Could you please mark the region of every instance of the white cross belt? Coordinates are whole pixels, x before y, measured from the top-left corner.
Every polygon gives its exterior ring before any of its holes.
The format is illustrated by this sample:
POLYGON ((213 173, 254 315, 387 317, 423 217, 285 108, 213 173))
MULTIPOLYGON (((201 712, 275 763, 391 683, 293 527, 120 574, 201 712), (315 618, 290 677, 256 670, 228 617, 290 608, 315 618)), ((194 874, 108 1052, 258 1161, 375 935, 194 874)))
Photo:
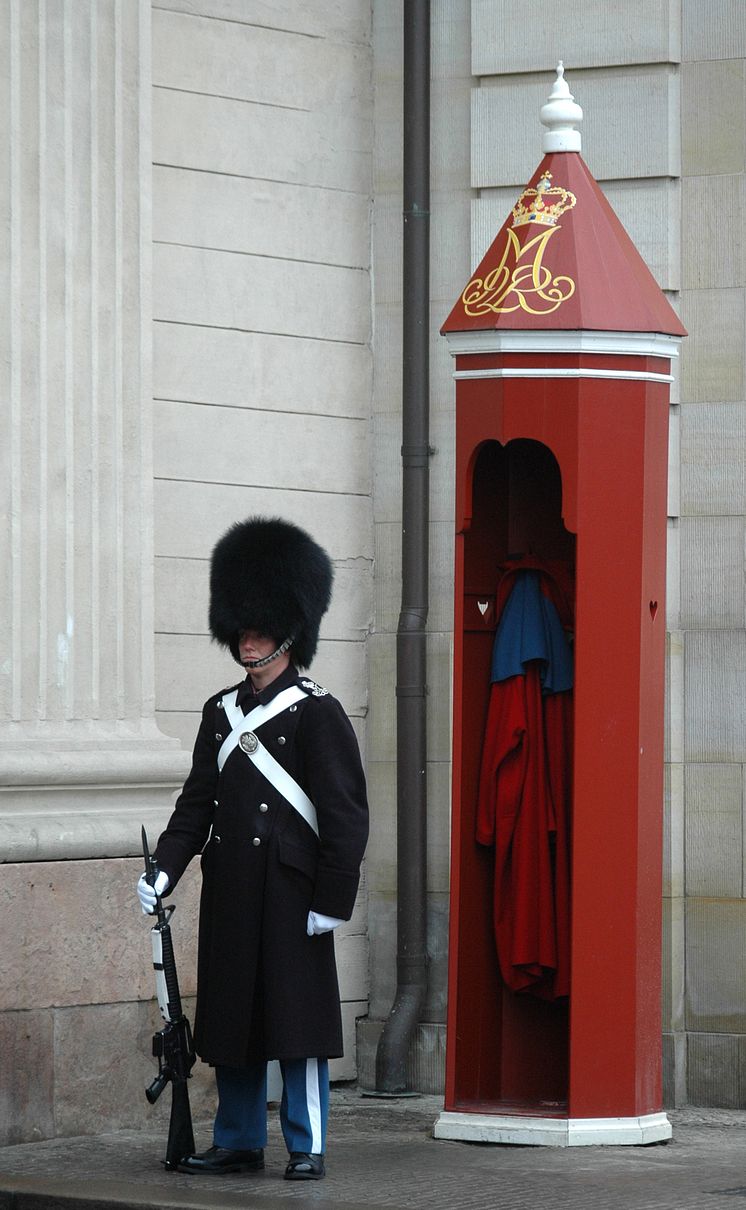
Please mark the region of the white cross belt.
POLYGON ((259 771, 302 817, 318 836, 317 814, 314 805, 302 788, 262 744, 255 733, 257 728, 307 696, 298 686, 291 686, 279 694, 269 704, 256 706, 246 717, 236 703, 237 690, 223 697, 222 704, 232 729, 224 741, 218 753, 217 762, 220 771, 235 748, 239 746, 259 771))

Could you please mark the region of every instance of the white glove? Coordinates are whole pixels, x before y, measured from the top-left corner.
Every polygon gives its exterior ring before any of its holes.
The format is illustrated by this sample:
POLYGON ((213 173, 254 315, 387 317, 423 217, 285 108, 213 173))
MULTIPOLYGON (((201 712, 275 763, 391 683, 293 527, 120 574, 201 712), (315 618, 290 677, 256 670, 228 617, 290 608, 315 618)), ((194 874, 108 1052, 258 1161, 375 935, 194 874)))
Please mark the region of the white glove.
POLYGON ((307 925, 307 932, 308 936, 319 935, 331 931, 344 922, 342 919, 334 918, 309 910, 307 925))
POLYGON ((141 876, 137 885, 137 893, 143 914, 154 914, 156 905, 156 896, 163 896, 169 884, 169 878, 165 871, 159 871, 154 886, 147 884, 145 872, 141 876))

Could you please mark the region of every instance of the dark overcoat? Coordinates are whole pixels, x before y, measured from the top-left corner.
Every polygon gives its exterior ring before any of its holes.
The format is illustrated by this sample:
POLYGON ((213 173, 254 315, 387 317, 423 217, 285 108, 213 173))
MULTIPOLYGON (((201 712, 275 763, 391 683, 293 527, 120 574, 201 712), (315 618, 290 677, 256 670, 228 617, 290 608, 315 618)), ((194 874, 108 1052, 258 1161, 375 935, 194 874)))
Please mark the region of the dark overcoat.
POLYGON ((259 1058, 338 1057, 342 1052, 341 1013, 332 933, 308 937, 306 927, 309 909, 339 919, 351 918, 369 826, 365 782, 355 733, 338 700, 291 666, 256 696, 241 704, 245 714, 257 704, 268 704, 280 691, 296 684, 305 692, 303 699, 256 729, 262 744, 303 789, 316 807, 319 835, 257 769, 238 745, 218 771, 217 755, 230 728, 219 693, 206 702, 194 750, 192 769, 154 855, 174 888, 193 856, 200 852, 203 880, 200 913, 195 1045, 200 1056, 208 1063, 239 1067, 259 1058))

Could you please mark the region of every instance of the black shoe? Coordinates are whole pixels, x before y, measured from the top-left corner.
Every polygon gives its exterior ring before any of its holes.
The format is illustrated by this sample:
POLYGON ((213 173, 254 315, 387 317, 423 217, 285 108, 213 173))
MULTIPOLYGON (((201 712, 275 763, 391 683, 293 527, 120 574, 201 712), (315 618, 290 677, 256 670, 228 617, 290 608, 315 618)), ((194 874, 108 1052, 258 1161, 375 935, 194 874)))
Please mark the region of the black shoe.
POLYGON ((176 1167, 179 1172, 199 1174, 214 1174, 256 1171, 264 1169, 264 1153, 262 1148, 246 1150, 233 1150, 212 1145, 207 1151, 185 1157, 176 1167))
POLYGON ((318 1180, 323 1178, 325 1174, 324 1160, 323 1154, 292 1152, 284 1176, 286 1180, 318 1180))

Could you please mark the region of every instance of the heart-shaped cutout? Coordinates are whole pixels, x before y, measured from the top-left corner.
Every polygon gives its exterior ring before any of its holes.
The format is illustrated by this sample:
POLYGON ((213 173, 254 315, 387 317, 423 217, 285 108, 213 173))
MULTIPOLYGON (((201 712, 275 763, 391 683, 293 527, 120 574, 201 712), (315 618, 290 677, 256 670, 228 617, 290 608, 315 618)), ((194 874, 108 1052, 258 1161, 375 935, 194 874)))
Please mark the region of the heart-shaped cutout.
POLYGON ((649 606, 651 617, 654 622, 658 609, 658 602, 651 600, 649 606))

